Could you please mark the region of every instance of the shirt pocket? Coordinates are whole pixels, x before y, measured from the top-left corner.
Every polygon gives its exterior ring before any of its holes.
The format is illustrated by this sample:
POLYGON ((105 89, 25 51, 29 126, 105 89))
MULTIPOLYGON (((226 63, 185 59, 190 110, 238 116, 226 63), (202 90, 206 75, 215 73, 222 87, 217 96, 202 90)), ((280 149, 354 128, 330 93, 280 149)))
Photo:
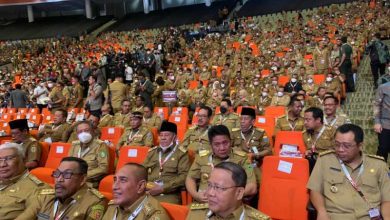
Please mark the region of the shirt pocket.
POLYGON ((367 177, 362 177, 361 184, 361 190, 366 198, 372 203, 380 203, 381 196, 380 193, 379 185, 378 180, 376 177, 377 176, 370 175, 365 176, 367 177))

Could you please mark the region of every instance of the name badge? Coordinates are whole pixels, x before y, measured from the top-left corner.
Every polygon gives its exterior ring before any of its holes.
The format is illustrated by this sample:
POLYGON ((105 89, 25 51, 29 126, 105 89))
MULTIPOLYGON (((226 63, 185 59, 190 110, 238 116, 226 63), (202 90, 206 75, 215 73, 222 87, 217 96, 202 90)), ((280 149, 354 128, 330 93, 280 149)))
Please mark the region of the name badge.
POLYGON ((382 219, 377 217, 380 217, 380 213, 378 208, 373 208, 369 210, 369 215, 371 219, 379 219, 377 220, 382 219))
POLYGON ((49 220, 50 216, 44 213, 40 213, 37 215, 37 219, 40 220, 49 220))
POLYGON ((259 153, 258 149, 254 146, 253 145, 252 150, 255 154, 258 154, 259 153))

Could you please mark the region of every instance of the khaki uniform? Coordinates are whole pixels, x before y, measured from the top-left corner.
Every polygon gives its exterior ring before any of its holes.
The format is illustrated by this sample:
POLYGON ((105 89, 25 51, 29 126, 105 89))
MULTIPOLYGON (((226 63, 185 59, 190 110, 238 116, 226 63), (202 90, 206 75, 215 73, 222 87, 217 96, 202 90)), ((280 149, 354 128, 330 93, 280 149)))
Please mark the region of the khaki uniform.
POLYGON ((127 88, 126 84, 123 83, 115 80, 115 81, 110 84, 109 87, 108 87, 111 94, 111 102, 114 112, 116 112, 120 110, 122 101, 127 95, 127 88))
POLYGON ((325 116, 324 117, 324 124, 333 127, 335 129, 336 129, 342 125, 345 124, 350 124, 351 122, 347 115, 345 114, 336 114, 336 117, 334 118, 329 118, 325 116))
POLYGON ((316 107, 322 109, 323 109, 323 99, 319 98, 321 97, 315 96, 311 98, 308 101, 308 106, 311 107, 316 107))
POLYGON ((31 136, 29 136, 22 144, 25 150, 25 162, 35 162, 33 161, 39 162, 41 158, 41 153, 42 149, 41 145, 36 139, 31 136))
POLYGON ((326 88, 326 92, 334 93, 336 92, 340 92, 341 88, 341 84, 339 80, 333 79, 330 83, 326 82, 324 82, 321 86, 326 88))
POLYGON ((36 200, 37 196, 42 189, 49 189, 50 187, 41 181, 31 174, 27 170, 22 174, 6 181, 0 181, 0 219, 5 220, 13 220, 19 215, 28 207, 32 205, 36 200))
POLYGON ((288 114, 287 114, 277 118, 274 135, 275 133, 275 135, 280 131, 303 131, 304 129, 304 119, 301 115, 296 118, 294 120, 288 117, 288 114))
POLYGON ((66 142, 68 139, 68 134, 65 132, 63 131, 67 131, 71 126, 71 125, 65 122, 57 126, 53 124, 48 124, 44 125, 44 128, 40 131, 38 135, 40 143, 41 142, 50 142, 50 141, 46 140, 49 139, 51 140, 51 143, 56 142, 66 142))
POLYGON ((54 219, 60 215, 60 219, 75 220, 95 220, 102 219, 105 209, 106 211, 107 202, 103 195, 95 189, 90 188, 86 185, 84 185, 73 195, 62 203, 55 199, 55 189, 46 189, 41 191, 39 195, 35 200, 32 206, 27 208, 25 212, 17 218, 18 220, 31 219, 36 219, 40 220, 49 219, 54 219), (55 206, 56 202, 58 205, 57 211, 55 211, 55 206))
POLYGON ((334 145, 334 139, 335 129, 332 127, 326 125, 322 125, 326 127, 323 130, 322 134, 320 134, 323 127, 322 127, 317 130, 315 130, 313 134, 308 133, 307 131, 304 131, 303 136, 305 145, 307 150, 313 149, 313 145, 316 153, 320 153, 327 150, 332 149, 333 149, 334 145), (319 137, 317 136, 320 135, 319 137))
MULTIPOLYGON (((80 123, 81 122, 76 122, 72 124, 66 132, 68 137, 67 143, 71 143, 78 140, 77 127, 80 123)), ((95 137, 100 137, 101 135, 101 131, 99 127, 97 128, 95 128, 93 132, 95 137)))
POLYGON ((143 164, 148 171, 148 185, 155 184, 163 184, 163 191, 160 195, 155 197, 158 201, 163 202, 167 202, 177 204, 181 204, 180 192, 183 187, 185 187, 185 181, 190 165, 189 158, 186 150, 182 147, 176 145, 176 149, 174 146, 170 146, 164 153, 161 147, 154 147, 150 149, 146 158, 143 164), (167 159, 167 160, 162 166, 162 169, 160 166, 159 157, 160 153, 162 162, 167 159))
POLYGON ((82 108, 83 106, 83 101, 82 101, 77 105, 75 106, 77 100, 81 98, 82 100, 83 98, 83 87, 79 84, 75 85, 77 86, 72 87, 71 93, 70 106, 74 107, 75 108, 82 108))
MULTIPOLYGON (((324 197, 325 203, 325 207, 331 220, 369 220, 368 212, 369 210, 367 204, 354 189, 346 177, 343 171, 340 163, 334 151, 326 151, 320 155, 312 172, 308 183, 307 188, 313 191, 321 193, 324 197)), ((382 157, 371 155, 367 155, 362 153, 362 164, 353 171, 347 164, 346 167, 352 178, 356 180, 360 170, 360 166, 364 166, 363 171, 358 179, 357 184, 358 188, 364 193, 364 195, 374 208, 380 208, 381 202, 390 201, 390 179, 388 175, 389 170, 387 165, 384 161, 382 157)))
POLYGON ((271 105, 272 98, 270 96, 264 97, 261 96, 258 101, 257 103, 258 111, 259 109, 259 114, 263 115, 264 113, 265 108, 271 105))
POLYGON ((316 47, 313 53, 313 62, 315 65, 317 69, 316 75, 317 74, 327 74, 328 72, 329 62, 330 52, 326 47, 322 49, 321 49, 318 47, 316 47))
POLYGON ((140 107, 134 106, 131 110, 131 112, 139 112, 143 114, 144 110, 143 111, 144 107, 145 106, 138 106, 140 107))
POLYGON ((303 90, 305 90, 308 95, 313 96, 316 94, 319 86, 313 83, 311 84, 306 83, 304 84, 303 85, 303 90))
POLYGON ((141 146, 152 147, 153 145, 153 135, 151 131, 146 127, 142 126, 137 129, 139 130, 135 130, 131 128, 126 128, 118 143, 117 147, 124 146, 141 146))
POLYGON ((211 124, 214 125, 225 125, 229 130, 231 132, 233 128, 240 127, 240 119, 237 113, 230 113, 226 115, 221 115, 223 114, 219 113, 214 116, 214 117, 211 124))
POLYGON ((153 112, 152 117, 148 118, 143 117, 143 125, 149 128, 153 128, 154 127, 158 129, 160 129, 162 121, 160 116, 158 116, 155 112, 154 114, 153 112))
POLYGON ((50 99, 53 103, 58 101, 61 100, 63 101, 57 104, 53 104, 51 110, 51 111, 53 114, 56 110, 57 109, 64 107, 63 105, 65 101, 65 97, 62 95, 62 91, 58 90, 56 87, 51 90, 53 91, 50 91, 49 96, 50 99))
POLYGON ((130 127, 130 114, 125 114, 127 115, 120 113, 116 113, 114 116, 112 121, 111 126, 116 127, 123 127, 125 128, 130 127))
POLYGON ((169 216, 165 210, 155 198, 149 195, 144 195, 134 202, 130 207, 125 210, 114 204, 111 200, 108 205, 109 205, 107 210, 103 218, 103 219, 112 220, 115 215, 117 220, 128 220, 131 214, 135 212, 138 207, 143 203, 142 209, 134 219, 135 220, 170 220, 169 216))
POLYGON ((272 149, 271 151, 269 139, 266 134, 264 130, 260 128, 253 128, 247 133, 249 134, 244 134, 242 133, 240 128, 233 128, 231 136, 233 141, 233 145, 237 150, 241 150, 247 153, 252 153, 256 154, 256 152, 261 152, 265 150, 269 152, 265 155, 269 155, 272 154, 272 149), (256 149, 253 148, 255 147, 256 149))
POLYGON ((207 133, 208 131, 208 127, 206 128, 202 128, 197 125, 190 127, 185 134, 184 138, 181 144, 181 146, 185 149, 190 150, 196 153, 197 153, 202 150, 211 150, 211 147, 209 142, 207 133))
POLYGON ((241 219, 242 212, 244 215, 243 219, 247 220, 270 220, 272 219, 259 211, 247 205, 242 205, 232 213, 228 216, 225 218, 223 218, 213 213, 212 212, 212 211, 208 209, 208 205, 206 204, 195 204, 197 203, 190 205, 190 211, 186 219, 189 220, 199 220, 201 219, 218 220, 222 219, 227 220, 237 220, 241 219))
POLYGON ((71 156, 80 158, 86 161, 88 165, 87 181, 93 183, 98 183, 108 172, 109 158, 107 145, 101 140, 97 139, 93 139, 88 145, 81 149, 81 145, 80 141, 76 141, 72 142, 72 146, 69 151, 68 155, 71 156))
POLYGON ((281 97, 275 95, 275 97, 274 95, 271 101, 271 106, 288 106, 288 105, 290 101, 290 97, 288 95, 284 95, 281 97))
MULTIPOLYGON (((196 155, 195 159, 188 173, 188 177, 193 178, 196 182, 200 181, 199 182, 198 190, 207 190, 207 182, 210 174, 214 166, 224 161, 219 158, 213 156, 211 151, 202 151, 197 155, 196 155)), ((246 171, 247 177, 247 183, 256 183, 256 179, 254 173, 252 165, 249 163, 247 154, 243 151, 239 150, 232 150, 228 157, 228 161, 235 163, 241 166, 246 171)))
POLYGON ((102 117, 100 119, 98 126, 98 128, 107 127, 111 127, 113 122, 114 116, 110 115, 111 114, 107 114, 102 117))

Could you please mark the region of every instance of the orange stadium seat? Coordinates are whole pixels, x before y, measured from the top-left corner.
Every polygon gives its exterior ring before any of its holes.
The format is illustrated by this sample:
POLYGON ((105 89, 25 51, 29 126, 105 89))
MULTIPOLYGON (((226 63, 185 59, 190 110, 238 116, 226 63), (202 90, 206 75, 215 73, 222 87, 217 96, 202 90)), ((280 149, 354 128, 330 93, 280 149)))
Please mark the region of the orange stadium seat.
POLYGON ((169 118, 169 122, 175 123, 177 126, 177 136, 179 141, 181 142, 184 138, 185 132, 187 131, 188 127, 188 114, 184 114, 184 113, 180 115, 176 115, 172 114, 169 118))
POLYGON ((26 118, 26 114, 14 114, 14 120, 21 119, 25 119, 26 118))
POLYGON ((286 114, 286 107, 284 106, 267 106, 269 107, 265 107, 264 114, 265 116, 274 117, 278 117, 283 115, 286 114))
POLYGON ((17 113, 20 114, 27 114, 29 110, 28 108, 19 108, 17 113))
POLYGON ((11 138, 7 139, 2 139, 0 143, 1 144, 9 143, 13 141, 12 140, 11 138))
MULTIPOLYGON (((46 142, 39 142, 41 146, 41 157, 39 163, 39 167, 41 167, 45 166, 46 162, 47 161, 50 149, 50 144, 46 142)), ((31 130, 30 131, 31 133, 31 130)))
POLYGON ((75 114, 80 113, 80 108, 68 108, 68 112, 70 112, 74 111, 75 114))
POLYGON ((14 114, 10 113, 6 113, 1 115, 1 120, 7 122, 14 120, 14 114))
POLYGON ((172 204, 163 202, 159 204, 165 209, 172 220, 182 220, 186 219, 186 217, 188 213, 189 210, 187 206, 172 204))
POLYGON ((53 117, 51 114, 49 115, 43 115, 43 118, 41 123, 43 124, 47 124, 52 123, 53 117))
POLYGON ((280 132, 276 133, 274 149, 275 155, 279 155, 281 148, 282 145, 285 144, 293 145, 297 146, 299 151, 304 155, 306 149, 303 138, 303 134, 302 131, 278 131, 280 132))
POLYGON ((7 121, 2 121, 1 119, 0 124, 0 131, 4 131, 7 135, 10 135, 10 130, 11 130, 7 121))
POLYGON ((38 139, 38 131, 39 133, 38 129, 29 129, 29 134, 36 139, 38 139))
POLYGON ((325 76, 324 74, 314 74, 313 76, 313 80, 315 84, 319 85, 323 83, 324 82, 326 77, 325 76))
POLYGON ((279 85, 284 86, 285 86, 288 81, 289 83, 290 77, 289 76, 285 76, 281 75, 283 76, 279 76, 278 83, 279 85))
POLYGON ((101 129, 101 135, 100 139, 102 140, 106 140, 111 142, 115 147, 124 132, 124 128, 120 127, 104 127, 102 128, 101 129))
POLYGON ((168 120, 169 115, 169 111, 168 107, 154 107, 154 113, 155 113, 161 117, 162 117, 163 120, 168 120))
POLYGON ((189 83, 189 89, 196 89, 197 87, 199 82, 196 80, 191 80, 193 81, 189 81, 188 85, 189 83))
POLYGON ((266 156, 263 161, 262 182, 260 189, 260 193, 258 209, 269 216, 273 219, 298 220, 308 220, 308 214, 306 209, 309 199, 309 195, 306 186, 309 176, 309 165, 307 160, 302 158, 284 158, 276 156, 266 156))
POLYGON ((261 75, 263 79, 264 78, 270 75, 270 70, 268 69, 264 69, 261 71, 261 75))
POLYGON ((40 125, 42 120, 42 116, 39 114, 30 114, 29 117, 28 121, 38 126, 40 125))
POLYGON ((111 174, 115 172, 115 167, 116 153, 115 148, 116 150, 115 146, 108 146, 108 155, 109 159, 108 174, 111 174))
POLYGON ((261 128, 268 127, 274 128, 275 126, 275 119, 274 117, 266 116, 256 116, 256 120, 254 126, 257 127, 261 128))
POLYGON ((7 114, 8 113, 9 114, 13 114, 17 113, 17 109, 15 108, 8 108, 7 114))
POLYGON ((172 114, 178 114, 183 115, 183 114, 188 116, 188 113, 189 111, 187 107, 173 107, 172 112, 172 114))
POLYGON ((28 112, 28 113, 33 114, 40 114, 39 109, 40 108, 30 108, 28 112))
POLYGON ((154 127, 150 128, 150 129, 153 135, 153 144, 154 146, 158 146, 159 144, 159 139, 158 128, 154 127))
POLYGON ((7 112, 7 108, 0 108, 0 114, 8 113, 7 112))
POLYGON ((47 108, 43 108, 41 114, 44 116, 51 115, 51 113, 49 109, 47 108))

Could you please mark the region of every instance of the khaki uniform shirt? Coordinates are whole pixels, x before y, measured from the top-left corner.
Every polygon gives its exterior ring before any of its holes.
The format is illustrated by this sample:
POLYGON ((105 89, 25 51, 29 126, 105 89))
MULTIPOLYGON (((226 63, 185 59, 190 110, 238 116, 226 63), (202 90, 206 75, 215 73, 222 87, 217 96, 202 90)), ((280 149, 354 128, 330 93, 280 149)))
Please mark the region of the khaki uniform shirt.
POLYGON ((232 131, 233 128, 240 127, 240 119, 237 113, 230 113, 226 115, 221 115, 223 114, 219 113, 214 116, 214 117, 211 124, 214 125, 224 125, 230 130, 228 131, 232 131))
POLYGON ((65 142, 68 140, 68 136, 66 132, 71 126, 71 125, 65 122, 57 126, 53 124, 48 124, 44 125, 44 127, 40 133, 39 131, 39 141, 42 142, 48 142, 47 138, 48 139, 50 139, 52 143, 55 142, 65 142))
POLYGON ((329 61, 330 51, 326 48, 321 49, 318 47, 317 46, 314 50, 313 55, 313 62, 316 66, 318 71, 316 72, 322 74, 323 74, 327 73, 327 70, 329 66, 329 61))
POLYGON ((293 120, 287 116, 289 115, 287 114, 277 118, 274 135, 275 133, 275 135, 280 131, 303 131, 304 129, 304 118, 301 116, 299 116, 293 120))
POLYGON ((340 92, 341 88, 341 85, 339 80, 333 79, 330 83, 326 82, 324 82, 321 86, 326 88, 326 92, 330 92, 332 93, 336 92, 340 92))
MULTIPOLYGON (((329 215, 332 220, 369 220, 367 203, 362 198, 356 191, 346 177, 341 167, 341 165, 334 151, 326 151, 320 155, 312 172, 308 183, 307 188, 311 190, 322 194, 325 201, 325 207, 329 215)), ((380 209, 381 202, 390 201, 390 179, 388 175, 389 170, 387 164, 384 162, 382 157, 371 155, 362 154, 362 164, 353 170, 348 165, 345 165, 352 178, 357 181, 357 185, 372 206, 380 209), (363 171, 358 179, 360 167, 363 166, 363 171)))
POLYGON ((330 118, 326 117, 326 114, 324 117, 324 124, 333 127, 335 129, 336 129, 342 125, 345 124, 350 124, 351 122, 347 115, 345 114, 336 114, 336 117, 330 118))
POLYGON ((78 108, 82 108, 83 106, 83 101, 80 102, 79 104, 75 106, 77 100, 81 98, 82 99, 83 99, 83 87, 79 84, 75 85, 77 86, 72 87, 71 94, 70 105, 73 107, 78 108))
POLYGON ((17 176, 5 181, 0 181, 0 219, 5 220, 13 220, 19 215, 28 207, 32 205, 36 200, 37 196, 42 189, 47 189, 51 187, 42 182, 33 175, 26 170, 25 172, 17 176))
POLYGON ((323 99, 319 98, 321 97, 315 96, 311 98, 308 101, 309 108, 310 107, 316 107, 322 109, 323 109, 323 99))
POLYGON ((107 127, 111 127, 113 123, 113 118, 115 117, 109 114, 107 114, 102 117, 100 119, 98 126, 98 128, 107 127))
POLYGON ((233 145, 237 150, 241 150, 247 153, 253 153, 254 155, 258 154, 258 153, 266 150, 267 151, 266 155, 271 155, 272 153, 270 146, 269 138, 268 138, 263 129, 257 128, 252 128, 247 135, 242 133, 240 128, 234 128, 231 136, 233 141, 233 145))
POLYGON ((29 136, 22 144, 25 150, 25 162, 35 162, 33 161, 39 162, 41 158, 41 154, 42 148, 41 150, 41 145, 36 139, 31 136, 29 136))
POLYGON ((153 145, 153 135, 151 131, 147 128, 145 126, 141 126, 137 131, 131 128, 127 128, 121 137, 118 143, 117 147, 124 146, 141 146, 152 147, 153 145))
POLYGON ((119 110, 121 105, 122 100, 127 97, 127 87, 124 83, 117 81, 115 81, 109 85, 109 90, 111 94, 111 103, 114 110, 119 110))
POLYGON ((151 118, 145 118, 144 116, 143 121, 143 123, 146 127, 151 128, 156 127, 154 128, 160 129, 161 125, 162 122, 161 117, 154 113, 153 113, 151 118))
POLYGON ((54 219, 60 215, 60 219, 75 220, 95 220, 102 219, 105 209, 106 211, 107 202, 103 195, 95 189, 90 188, 85 184, 73 195, 67 199, 63 202, 59 202, 55 197, 55 189, 50 189, 42 190, 39 195, 35 200, 32 206, 27 208, 27 210, 17 218, 21 220, 26 219, 32 219, 45 220, 54 219), (57 210, 55 210, 55 205, 57 202, 57 210))
POLYGON ((304 84, 303 85, 303 90, 305 90, 308 95, 313 96, 316 94, 319 86, 318 85, 313 83, 311 84, 306 83, 304 84))
MULTIPOLYGON (((202 151, 196 155, 195 159, 187 175, 192 178, 197 182, 200 180, 198 190, 207 190, 207 183, 208 179, 213 167, 221 162, 225 162, 219 158, 213 156, 211 151, 202 151)), ((242 166, 243 169, 245 169, 247 176, 247 183, 256 183, 256 179, 254 173, 252 165, 249 163, 247 154, 240 150, 232 150, 229 157, 226 161, 232 162, 242 166)))
POLYGON ((262 96, 258 99, 257 106, 259 110, 259 112, 261 115, 264 114, 264 109, 272 104, 271 103, 272 98, 270 96, 264 97, 262 96))
POLYGON ((288 105, 290 101, 290 97, 288 95, 284 95, 281 97, 275 95, 275 97, 274 95, 271 102, 271 106, 288 106, 288 105))
POLYGON ((211 150, 211 147, 208 138, 208 128, 201 128, 197 125, 190 127, 185 134, 184 138, 181 144, 181 145, 184 149, 191 150, 197 153, 202 150, 211 150))
POLYGON ((216 220, 239 220, 241 219, 241 215, 244 214, 244 215, 243 219, 247 220, 270 220, 272 219, 259 211, 247 205, 242 205, 232 213, 228 216, 225 218, 219 216, 215 214, 210 210, 208 208, 207 204, 194 204, 190 206, 190 211, 186 219, 189 220, 199 220, 203 219, 216 220))
POLYGON ((313 149, 313 145, 315 149, 315 152, 320 153, 327 150, 333 149, 334 145, 334 138, 335 130, 334 128, 329 126, 324 125, 322 125, 326 127, 324 128, 322 134, 321 132, 323 127, 322 127, 317 130, 312 134, 311 134, 306 131, 304 131, 303 135, 305 146, 306 144, 306 149, 313 149), (319 137, 317 136, 320 135, 319 137))
POLYGON ((125 128, 130 127, 130 114, 125 114, 127 115, 120 113, 116 113, 114 116, 112 121, 111 126, 116 127, 123 127, 125 128))
POLYGON ((179 196, 181 188, 185 187, 185 180, 190 166, 189 157, 186 150, 184 148, 177 146, 171 146, 163 153, 161 147, 154 147, 150 149, 146 158, 143 164, 148 172, 148 181, 152 184, 161 181, 163 185, 163 193, 155 198, 161 202, 167 202, 176 204, 180 204, 180 200, 179 196), (161 155, 161 162, 164 164, 160 168, 160 153, 161 155), (165 159, 167 161, 164 163, 165 159))
POLYGON ((142 209, 134 219, 135 220, 170 220, 169 216, 165 210, 155 198, 149 195, 144 195, 134 202, 129 208, 125 209, 119 207, 119 206, 115 205, 113 201, 110 201, 108 205, 109 205, 103 219, 112 220, 115 215, 117 220, 127 220, 136 210, 143 203, 142 209))
POLYGON ((97 139, 93 139, 89 144, 81 149, 81 145, 80 141, 76 141, 72 142, 72 146, 69 151, 68 155, 71 156, 80 158, 86 161, 88 165, 88 169, 87 182, 95 182, 99 181, 102 177, 108 173, 108 166, 109 162, 108 149, 107 145, 101 140, 97 139))

